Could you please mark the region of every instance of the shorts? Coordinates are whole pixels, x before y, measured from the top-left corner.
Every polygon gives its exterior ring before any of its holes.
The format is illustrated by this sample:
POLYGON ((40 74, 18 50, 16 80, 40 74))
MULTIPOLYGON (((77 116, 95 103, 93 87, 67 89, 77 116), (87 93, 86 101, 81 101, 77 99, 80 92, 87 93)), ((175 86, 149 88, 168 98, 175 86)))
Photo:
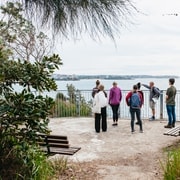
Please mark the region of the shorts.
POLYGON ((155 102, 154 101, 150 101, 149 104, 151 109, 155 109, 155 102))

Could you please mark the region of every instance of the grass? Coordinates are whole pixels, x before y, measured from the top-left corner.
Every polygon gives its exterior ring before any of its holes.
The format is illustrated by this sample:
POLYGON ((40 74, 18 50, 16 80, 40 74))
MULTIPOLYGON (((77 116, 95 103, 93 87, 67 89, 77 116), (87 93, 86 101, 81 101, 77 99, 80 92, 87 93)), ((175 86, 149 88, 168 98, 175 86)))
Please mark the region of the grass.
POLYGON ((180 180, 180 141, 177 141, 176 143, 171 146, 170 146, 166 148, 165 147, 165 152, 167 156, 166 160, 164 161, 166 162, 161 162, 162 168, 163 168, 164 176, 164 180, 180 180))
POLYGON ((69 161, 64 157, 55 158, 51 157, 53 158, 50 160, 53 170, 54 168, 54 173, 53 177, 51 177, 47 180, 78 180, 83 179, 81 180, 93 179, 97 179, 98 174, 97 173, 96 165, 94 163, 84 162, 77 162, 69 161))

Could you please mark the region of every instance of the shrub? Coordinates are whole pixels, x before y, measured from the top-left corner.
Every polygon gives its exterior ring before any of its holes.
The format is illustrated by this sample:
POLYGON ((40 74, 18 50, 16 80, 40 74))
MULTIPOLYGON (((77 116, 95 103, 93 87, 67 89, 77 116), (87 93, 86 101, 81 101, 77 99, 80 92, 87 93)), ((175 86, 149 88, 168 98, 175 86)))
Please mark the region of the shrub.
MULTIPOLYGON (((4 153, 8 156, 4 156, 2 153, 0 157, 1 158, 0 163, 0 178, 5 179, 41 179, 46 180, 48 176, 49 177, 52 176, 54 172, 53 168, 51 164, 47 159, 46 155, 42 152, 40 151, 38 147, 29 145, 29 143, 24 142, 20 142, 13 146, 9 152, 7 148, 6 149, 7 153, 4 153)), ((5 151, 6 150, 2 151, 5 152, 5 151)))
POLYGON ((70 95, 72 93, 74 98, 70 97, 66 97, 61 93, 57 93, 55 101, 55 105, 53 107, 51 111, 52 111, 53 117, 65 117, 82 116, 90 116, 91 114, 91 110, 90 105, 86 102, 84 97, 80 94, 80 91, 78 91, 78 96, 76 94, 74 91, 76 91, 74 87, 71 84, 71 93, 67 93, 70 95), (80 97, 78 98, 76 97, 80 97))
POLYGON ((23 8, 21 4, 17 2, 18 3, 7 2, 6 6, 1 6, 0 9, 3 15, 0 21, 0 35, 1 33, 0 42, 0 175, 2 179, 45 179, 46 173, 49 174, 50 169, 45 156, 36 147, 34 141, 38 133, 49 133, 50 131, 48 127, 50 111, 55 101, 50 97, 40 95, 45 91, 57 90, 57 86, 55 80, 51 77, 57 67, 62 64, 60 57, 56 54, 49 55, 45 54, 47 46, 44 44, 46 36, 42 33, 38 34, 32 23, 23 17, 23 8), (13 88, 16 86, 20 87, 18 91, 13 88), (34 91, 38 91, 38 95, 34 95, 34 91), (33 53, 38 52, 37 55, 33 53))
POLYGON ((163 168, 164 176, 164 180, 175 180, 180 179, 180 147, 179 147, 176 145, 175 144, 176 147, 169 149, 167 153, 167 158, 165 162, 163 163, 161 162, 163 168))

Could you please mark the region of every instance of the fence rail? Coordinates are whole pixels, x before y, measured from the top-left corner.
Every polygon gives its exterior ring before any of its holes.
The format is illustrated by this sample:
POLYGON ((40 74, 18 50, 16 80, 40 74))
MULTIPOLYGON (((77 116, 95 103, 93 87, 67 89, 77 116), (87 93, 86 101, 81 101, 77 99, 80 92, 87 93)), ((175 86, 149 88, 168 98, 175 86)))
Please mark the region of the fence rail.
MULTIPOLYGON (((59 100, 60 101, 67 101, 68 104, 69 99, 74 98, 73 100, 75 105, 75 108, 69 108, 69 111, 73 110, 75 112, 73 113, 68 113, 74 115, 70 115, 72 116, 84 116, 83 107, 83 103, 86 102, 87 106, 91 107, 92 105, 92 101, 91 90, 78 90, 74 92, 76 93, 72 95, 75 97, 69 97, 68 92, 67 90, 59 90, 53 93, 47 93, 45 94, 51 97, 52 97, 57 100, 56 101, 57 104, 59 100), (63 97, 62 95, 57 98, 56 98, 57 94, 63 94, 63 97)), ((159 119, 167 119, 167 114, 165 100, 165 95, 166 91, 164 89, 157 103, 156 104, 156 118, 159 119)), ((125 101, 125 97, 129 90, 122 90, 122 96, 123 96, 122 100, 120 104, 119 113, 119 117, 123 119, 130 119, 129 107, 127 106, 125 101)), ((144 94, 144 104, 142 108, 141 117, 144 119, 148 119, 151 115, 151 110, 149 106, 149 91, 147 90, 143 90, 144 94)), ((177 91, 176 100, 176 117, 177 121, 180 121, 180 91, 177 91)), ((61 117, 62 111, 64 111, 64 107, 60 106, 56 106, 54 110, 53 117, 61 117)), ((108 117, 112 117, 112 111, 110 106, 108 106, 107 109, 107 113, 108 117)), ((85 116, 92 116, 91 112, 85 116)), ((69 116, 67 112, 66 116, 69 116)), ((107 93, 109 94, 108 90, 107 93)))

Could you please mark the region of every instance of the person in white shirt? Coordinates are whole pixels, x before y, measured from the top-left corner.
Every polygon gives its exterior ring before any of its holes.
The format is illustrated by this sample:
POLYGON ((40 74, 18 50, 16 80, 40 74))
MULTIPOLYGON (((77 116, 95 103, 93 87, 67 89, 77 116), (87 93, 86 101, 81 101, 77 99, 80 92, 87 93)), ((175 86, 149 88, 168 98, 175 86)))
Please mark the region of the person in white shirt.
POLYGON ((100 127, 102 127, 102 129, 103 132, 107 131, 107 112, 106 108, 108 104, 107 95, 108 94, 104 91, 104 87, 101 83, 98 88, 99 88, 99 92, 95 94, 93 104, 97 106, 98 107, 95 113, 95 130, 98 134, 100 131, 100 127), (101 119, 102 121, 102 126, 101 125, 101 119))

